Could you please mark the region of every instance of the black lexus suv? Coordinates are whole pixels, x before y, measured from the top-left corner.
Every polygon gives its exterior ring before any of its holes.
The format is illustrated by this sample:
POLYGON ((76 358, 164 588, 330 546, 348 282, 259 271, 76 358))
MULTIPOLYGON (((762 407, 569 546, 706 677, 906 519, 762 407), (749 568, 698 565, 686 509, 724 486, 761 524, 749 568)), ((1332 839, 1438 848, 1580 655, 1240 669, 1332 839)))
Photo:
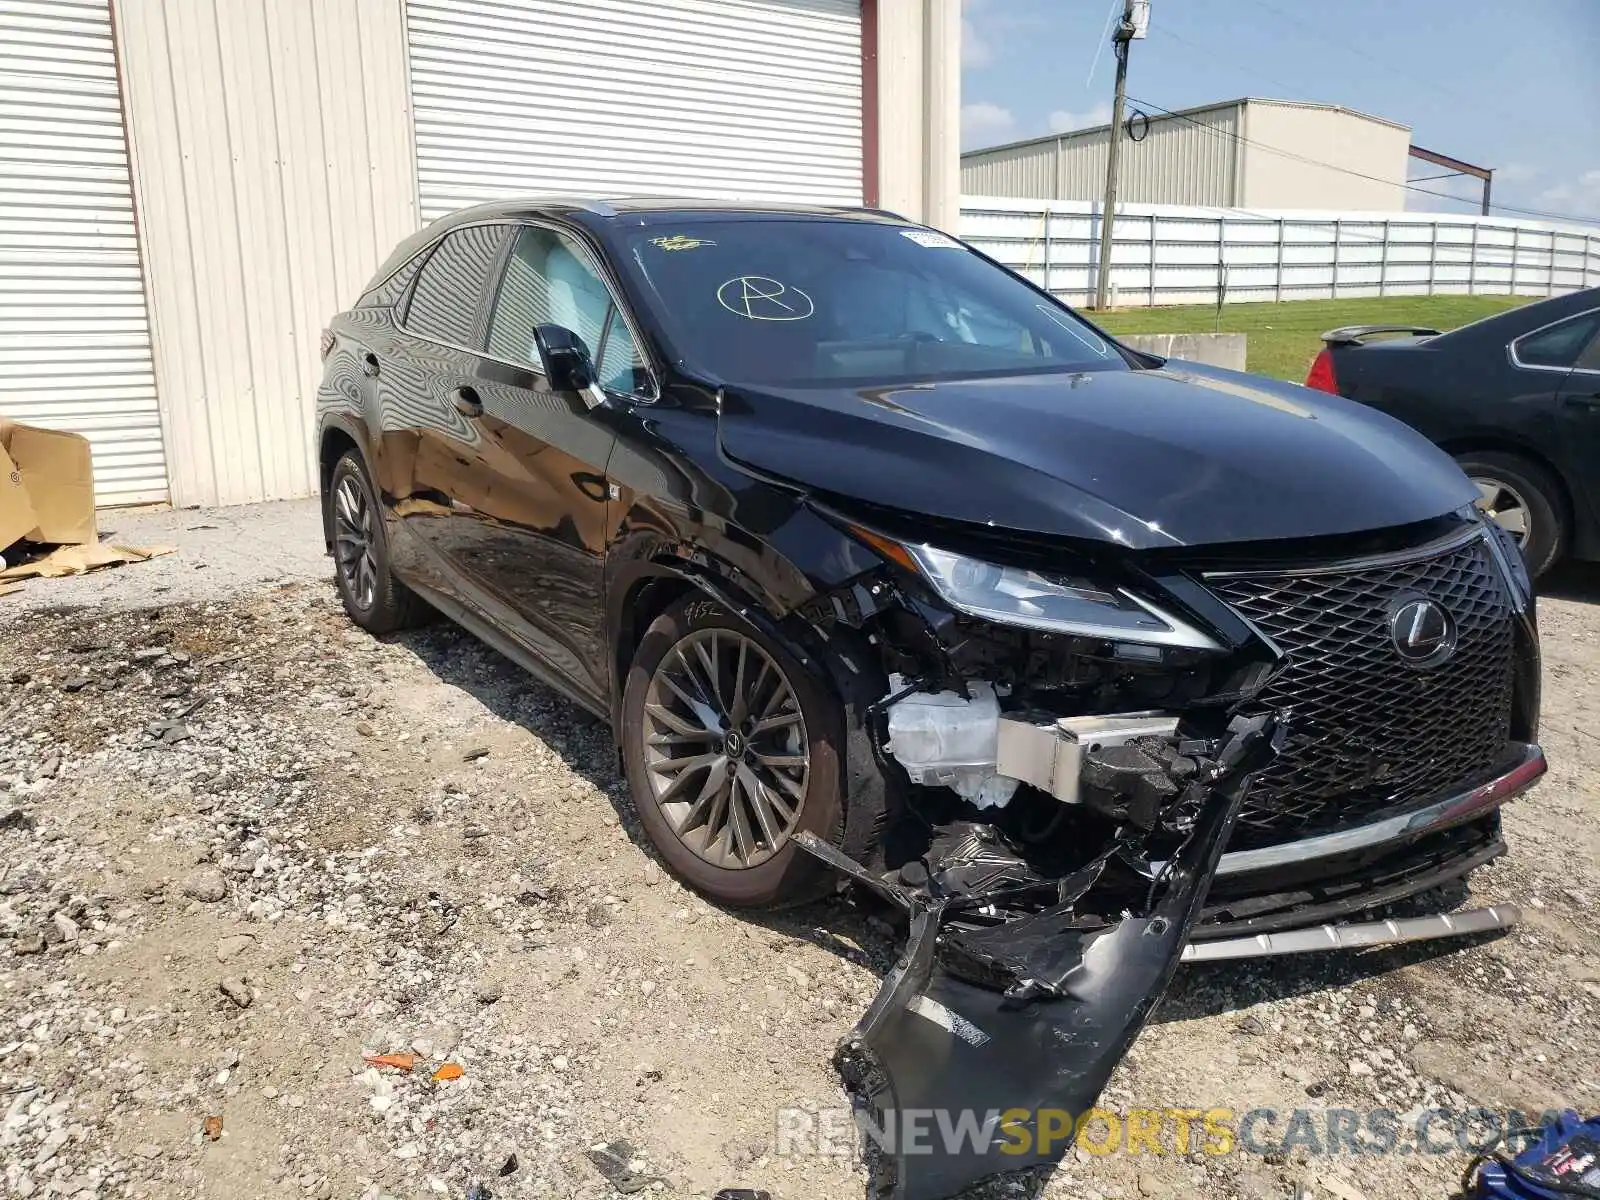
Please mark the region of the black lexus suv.
MULTIPOLYGON (((847 878, 909 918, 908 950, 852 1043, 877 1061, 869 1093, 883 1111, 959 1091, 972 1102, 1088 1104, 1182 959, 1228 958, 1490 931, 1517 920, 1510 904, 1441 914, 1435 889, 1503 852, 1498 807, 1541 775, 1535 602, 1515 543, 1473 507, 1479 494, 1450 458, 1400 422, 1335 395, 1130 350, 1030 283, 954 239, 886 212, 679 202, 524 201, 489 204, 448 216, 400 244, 362 296, 325 331, 317 418, 326 539, 349 616, 379 635, 441 612, 612 725, 642 828, 670 869, 712 899, 741 907, 802 901, 847 878), (1411 897, 1410 916, 1371 911, 1411 897)), ((899 1162, 902 1194, 929 1195, 1012 1158, 899 1162)))

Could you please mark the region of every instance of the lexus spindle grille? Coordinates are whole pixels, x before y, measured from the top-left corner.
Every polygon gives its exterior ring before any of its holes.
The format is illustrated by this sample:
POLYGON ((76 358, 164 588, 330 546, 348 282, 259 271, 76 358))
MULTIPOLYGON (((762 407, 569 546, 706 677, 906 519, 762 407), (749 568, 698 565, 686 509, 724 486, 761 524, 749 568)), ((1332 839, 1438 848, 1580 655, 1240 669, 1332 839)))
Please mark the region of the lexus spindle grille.
POLYGON ((1461 545, 1356 564, 1207 575, 1206 584, 1287 654, 1287 662, 1256 701, 1256 710, 1292 709, 1286 749, 1257 779, 1245 803, 1232 844, 1237 848, 1267 845, 1376 820, 1472 785, 1495 771, 1508 756, 1513 679, 1513 611, 1490 550, 1480 537, 1461 545), (1442 605, 1454 624, 1455 648, 1443 662, 1419 667, 1403 658, 1391 628, 1393 615, 1414 598, 1442 605))

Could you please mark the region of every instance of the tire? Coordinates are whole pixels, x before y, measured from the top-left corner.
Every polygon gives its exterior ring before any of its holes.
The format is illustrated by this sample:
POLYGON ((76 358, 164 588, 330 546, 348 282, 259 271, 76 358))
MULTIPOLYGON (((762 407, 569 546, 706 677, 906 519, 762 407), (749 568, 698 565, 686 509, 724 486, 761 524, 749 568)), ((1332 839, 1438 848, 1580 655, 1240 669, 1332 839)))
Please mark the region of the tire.
POLYGON ((421 623, 429 613, 425 604, 392 575, 382 513, 365 467, 356 450, 347 451, 336 463, 324 498, 325 527, 332 532, 336 585, 347 613, 356 624, 374 634, 386 634, 421 623))
POLYGON ((1456 456, 1457 463, 1485 494, 1485 499, 1510 519, 1519 508, 1524 515, 1525 535, 1518 537, 1530 575, 1538 578, 1563 555, 1568 537, 1564 493, 1558 481, 1541 465, 1515 454, 1496 451, 1471 451, 1456 456), (1489 494, 1489 489, 1496 489, 1497 497, 1489 494))
MULTIPOLYGON (((652 623, 640 641, 627 675, 622 706, 622 757, 634 804, 647 835, 677 878, 716 903, 745 908, 785 907, 817 898, 830 887, 831 872, 794 843, 793 834, 805 829, 843 849, 845 808, 842 787, 843 711, 836 698, 775 641, 710 599, 693 595, 677 602, 652 623), (677 737, 679 726, 699 722, 693 740, 708 747, 703 756, 743 762, 764 781, 783 774, 786 779, 764 789, 788 801, 787 788, 796 785, 796 767, 767 770, 764 759, 751 760, 750 755, 770 751, 781 760, 803 747, 807 763, 792 826, 764 852, 749 786, 729 787, 728 812, 742 805, 747 830, 758 838, 748 866, 729 862, 738 855, 737 830, 729 832, 721 862, 709 823, 677 831, 718 768, 672 769, 672 762, 698 756, 699 745, 659 745, 663 737, 677 737), (760 668, 754 648, 780 676, 794 704, 776 704, 766 721, 786 719, 792 710, 799 720, 750 737, 742 759, 730 760, 728 742, 717 743, 709 716, 715 715, 726 730, 732 706, 724 701, 734 690, 738 646, 746 645, 746 679, 754 681, 760 668), (705 688, 693 686, 707 678, 701 649, 717 662, 723 687, 705 717, 689 718, 683 690, 673 693, 667 679, 705 701, 705 688), (699 666, 693 679, 686 676, 680 651, 699 666), (677 721, 669 727, 658 714, 664 706, 677 721)), ((714 818, 718 800, 706 801, 714 818)), ((768 813, 777 823, 777 805, 768 813)))

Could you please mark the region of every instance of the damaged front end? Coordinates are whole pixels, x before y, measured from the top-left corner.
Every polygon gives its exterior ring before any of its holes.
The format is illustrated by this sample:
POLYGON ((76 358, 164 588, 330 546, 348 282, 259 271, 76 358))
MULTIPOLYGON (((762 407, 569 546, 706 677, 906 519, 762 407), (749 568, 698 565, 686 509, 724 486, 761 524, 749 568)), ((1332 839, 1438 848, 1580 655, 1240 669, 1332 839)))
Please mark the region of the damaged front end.
POLYGON ((1449 882, 1503 852, 1497 808, 1544 771, 1524 676, 1536 677, 1531 618, 1474 520, 1462 516, 1383 536, 1265 552, 1265 566, 1084 544, 873 512, 868 526, 831 511, 827 519, 876 552, 882 564, 817 594, 798 615, 878 698, 852 710, 851 743, 872 753, 886 803, 873 852, 854 856, 807 834, 797 844, 896 910, 909 928, 905 951, 837 1057, 881 1150, 881 1193, 911 1200, 947 1197, 989 1174, 1058 1160, 1182 962, 1369 945, 1501 930, 1519 918, 1515 905, 1333 925, 1449 882), (1454 675, 1425 677, 1392 655, 1392 614, 1426 585, 1478 622, 1475 647, 1454 675), (1493 711, 1458 769, 1411 749, 1436 726, 1410 718, 1439 685, 1457 689, 1469 706, 1485 695, 1522 697, 1493 711), (1326 612, 1315 598, 1331 587, 1350 599, 1326 612), (1425 572, 1471 584, 1461 600, 1425 572), (1296 782, 1310 775, 1321 793, 1296 796, 1296 782), (1365 695, 1388 715, 1357 712, 1365 695))
POLYGON ((835 650, 877 659, 888 692, 864 714, 865 732, 891 797, 876 853, 864 864, 810 833, 797 836, 798 845, 888 904, 909 927, 907 945, 871 1007, 841 1046, 836 1060, 879 1145, 879 1194, 915 1200, 949 1196, 987 1175, 1058 1160, 1173 977, 1200 914, 1252 777, 1283 745, 1287 713, 1240 713, 1278 664, 1275 649, 1211 613, 1199 619, 1116 562, 1083 563, 1063 574, 1057 556, 1013 544, 1002 551, 1021 566, 992 566, 979 545, 969 557, 848 525, 885 560, 885 567, 819 598, 803 616, 835 650))
POLYGON ((1090 1108, 1172 979, 1252 777, 1277 751, 1285 728, 1279 717, 1234 718, 1219 737, 1145 736, 1112 749, 1101 772, 1090 761, 1086 793, 1125 818, 1109 841, 1073 871, 1053 876, 1026 861, 991 825, 957 824, 947 827, 933 848, 895 883, 873 874, 812 835, 801 835, 802 847, 899 908, 910 922, 909 942, 872 1005, 839 1049, 840 1073, 863 1101, 886 1154, 880 1194, 919 1200, 949 1196, 987 1175, 1057 1161, 1071 1145, 1076 1120, 1090 1108), (1145 839, 1160 834, 1178 843, 1135 907, 1109 912, 1083 902, 1125 851, 1140 860, 1145 839))

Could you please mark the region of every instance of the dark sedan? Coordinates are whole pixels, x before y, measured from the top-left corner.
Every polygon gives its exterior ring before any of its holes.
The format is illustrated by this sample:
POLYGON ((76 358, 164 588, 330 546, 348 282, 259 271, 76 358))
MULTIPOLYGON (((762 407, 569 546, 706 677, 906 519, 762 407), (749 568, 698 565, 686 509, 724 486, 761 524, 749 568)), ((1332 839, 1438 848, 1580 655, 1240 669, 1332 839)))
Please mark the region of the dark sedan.
MULTIPOLYGON (((1374 920, 1362 913, 1432 891, 1502 853, 1498 808, 1538 778, 1538 652, 1531 585, 1510 536, 1473 507, 1479 493, 1446 455, 1400 422, 1334 395, 1127 350, 1048 294, 949 237, 885 213, 652 202, 506 202, 456 213, 406 241, 325 336, 318 418, 326 538, 350 618, 382 635, 437 609, 611 724, 642 830, 681 879, 723 904, 793 904, 850 878, 906 919, 907 951, 845 1047, 882 1130, 916 1110, 1078 1114, 1090 1105, 1183 959, 1225 959, 1498 930, 1518 919, 1513 905, 1439 914, 1437 897, 1374 920)), ((978 1142, 890 1158, 897 1196, 944 1196, 984 1173, 1057 1157, 1067 1141, 989 1125, 978 1142)))
POLYGON ((1448 332, 1401 326, 1358 326, 1329 332, 1306 380, 1307 386, 1344 395, 1397 417, 1452 454, 1480 491, 1480 507, 1517 539, 1535 576, 1564 556, 1600 559, 1600 287, 1532 303, 1448 332))

